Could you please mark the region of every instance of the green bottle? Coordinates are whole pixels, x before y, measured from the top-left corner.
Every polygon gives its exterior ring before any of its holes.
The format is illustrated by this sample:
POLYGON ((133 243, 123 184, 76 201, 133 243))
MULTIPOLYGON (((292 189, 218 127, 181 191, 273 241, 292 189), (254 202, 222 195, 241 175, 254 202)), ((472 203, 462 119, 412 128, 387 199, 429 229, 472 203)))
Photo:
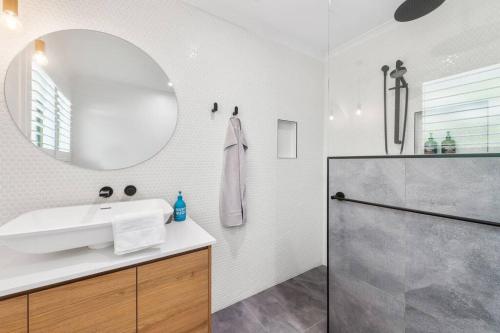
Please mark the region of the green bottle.
POLYGON ((425 143, 424 148, 424 154, 437 154, 438 152, 438 145, 436 141, 434 139, 432 134, 431 132, 428 139, 425 143))
POLYGON ((456 142, 451 137, 450 131, 448 131, 446 137, 444 141, 443 139, 441 146, 441 150, 442 154, 455 154, 456 152, 456 142))

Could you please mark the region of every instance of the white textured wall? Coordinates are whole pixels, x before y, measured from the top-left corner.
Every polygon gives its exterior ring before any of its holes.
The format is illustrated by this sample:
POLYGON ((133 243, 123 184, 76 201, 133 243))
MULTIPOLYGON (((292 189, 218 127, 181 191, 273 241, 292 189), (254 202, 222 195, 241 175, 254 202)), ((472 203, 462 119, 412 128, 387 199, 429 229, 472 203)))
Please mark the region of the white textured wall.
MULTIPOLYGON (((422 83, 444 77, 500 63, 500 21, 498 17, 500 10, 500 2, 496 0, 482 0, 479 6, 477 0, 447 1, 434 12, 418 20, 406 23, 392 22, 375 29, 339 48, 332 50, 330 60, 330 83, 329 104, 325 120, 327 124, 327 150, 329 155, 385 155, 384 146, 383 92, 383 78, 381 67, 388 64, 394 70, 396 60, 402 59, 409 72, 405 75, 410 87, 409 113, 405 154, 413 154, 414 150, 414 112, 422 111, 422 83), (361 105, 362 112, 360 116, 356 115, 357 104, 361 105), (333 113, 334 119, 328 120, 333 113)), ((394 92, 388 92, 388 136, 390 154, 399 154, 399 146, 394 145, 394 92)), ((356 19, 357 13, 342 13, 332 12, 330 20, 335 20, 337 15, 352 16, 352 20, 356 19)), ((394 80, 388 77, 388 88, 394 87, 394 80)), ((331 29, 331 36, 342 32, 331 29)), ((335 8, 337 0, 333 0, 331 5, 335 8)))
POLYGON ((102 185, 111 185, 117 191, 114 200, 123 199, 122 190, 126 184, 135 184, 139 190, 137 198, 160 197, 173 201, 177 190, 184 190, 190 215, 218 240, 213 252, 213 309, 217 310, 322 263, 323 247, 322 144, 323 64, 286 48, 261 39, 241 29, 200 12, 178 1, 93 0, 85 1, 48 1, 22 0, 20 10, 25 30, 21 33, 12 33, 0 28, 0 73, 4 75, 10 60, 32 39, 55 30, 74 28, 96 29, 125 38, 149 53, 167 73, 175 85, 179 104, 179 121, 174 136, 166 148, 150 161, 127 170, 96 172, 65 165, 36 150, 20 133, 8 115, 2 93, 0 101, 0 223, 4 223, 18 214, 38 208, 87 203, 97 201, 97 192, 102 185), (248 223, 244 228, 227 230, 220 226, 218 218, 218 200, 224 132, 233 105, 238 105, 249 143, 248 223), (276 160, 276 118, 297 120, 299 128, 299 160, 276 160), (212 118, 209 112, 214 101, 220 102, 221 110, 212 118))

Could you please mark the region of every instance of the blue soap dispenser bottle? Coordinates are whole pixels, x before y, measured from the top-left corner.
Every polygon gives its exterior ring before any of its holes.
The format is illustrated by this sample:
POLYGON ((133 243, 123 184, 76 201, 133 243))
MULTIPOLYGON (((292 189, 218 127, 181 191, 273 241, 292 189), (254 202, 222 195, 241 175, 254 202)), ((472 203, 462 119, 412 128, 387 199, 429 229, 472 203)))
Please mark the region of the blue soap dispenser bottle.
POLYGON ((177 200, 174 205, 174 221, 179 222, 185 221, 186 217, 186 204, 183 199, 181 190, 178 195, 177 200))

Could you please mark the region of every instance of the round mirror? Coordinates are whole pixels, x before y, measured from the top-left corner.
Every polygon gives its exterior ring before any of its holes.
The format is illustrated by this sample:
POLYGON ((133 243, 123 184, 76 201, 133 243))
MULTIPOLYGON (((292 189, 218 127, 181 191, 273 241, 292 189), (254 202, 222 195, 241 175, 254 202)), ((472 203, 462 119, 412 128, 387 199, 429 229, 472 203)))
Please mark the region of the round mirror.
POLYGON ((134 45, 120 38, 101 32, 86 30, 66 30, 47 34, 32 42, 14 58, 8 69, 5 82, 5 97, 12 118, 25 137, 38 148, 58 160, 86 168, 101 170, 121 169, 141 163, 158 153, 166 144, 173 134, 177 119, 177 102, 172 83, 162 69, 150 56, 134 45))

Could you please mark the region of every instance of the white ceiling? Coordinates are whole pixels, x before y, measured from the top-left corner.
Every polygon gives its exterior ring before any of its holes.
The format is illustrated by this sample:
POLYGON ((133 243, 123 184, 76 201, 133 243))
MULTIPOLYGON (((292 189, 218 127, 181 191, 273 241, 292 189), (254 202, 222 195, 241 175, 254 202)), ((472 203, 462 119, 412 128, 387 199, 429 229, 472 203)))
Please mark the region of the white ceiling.
MULTIPOLYGON (((328 46, 328 6, 329 0, 183 0, 186 2, 202 10, 246 29, 254 33, 268 38, 315 57, 322 58, 327 54, 328 46)), ((331 0, 331 29, 332 33, 331 44, 334 48, 364 33, 393 19, 393 15, 402 0, 331 0)))
POLYGON ((326 54, 328 35, 328 0, 183 0, 206 12, 240 26, 250 31, 316 57, 326 54))
POLYGON ((331 40, 332 48, 336 48, 366 33, 371 30, 388 22, 395 22, 394 18, 394 14, 396 10, 404 0, 332 0, 332 6, 330 10, 331 14, 331 40))

